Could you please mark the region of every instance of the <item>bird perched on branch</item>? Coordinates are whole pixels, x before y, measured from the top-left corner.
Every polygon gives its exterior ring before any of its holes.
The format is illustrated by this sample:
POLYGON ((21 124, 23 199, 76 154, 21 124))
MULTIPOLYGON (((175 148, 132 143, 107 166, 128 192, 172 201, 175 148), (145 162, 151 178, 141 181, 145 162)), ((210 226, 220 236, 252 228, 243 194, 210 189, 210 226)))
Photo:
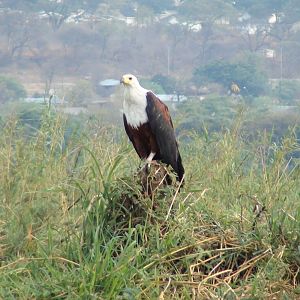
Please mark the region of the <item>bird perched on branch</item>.
POLYGON ((177 175, 177 180, 183 183, 184 169, 179 151, 171 118, 167 106, 152 92, 142 87, 139 83, 138 79, 132 74, 122 75, 121 82, 124 86, 123 119, 126 132, 136 151, 140 158, 146 160, 147 163, 151 163, 152 160, 157 160, 169 165, 171 165, 177 175))
POLYGON ((240 93, 240 89, 238 85, 235 83, 233 81, 230 87, 231 93, 236 94, 236 95, 240 93))

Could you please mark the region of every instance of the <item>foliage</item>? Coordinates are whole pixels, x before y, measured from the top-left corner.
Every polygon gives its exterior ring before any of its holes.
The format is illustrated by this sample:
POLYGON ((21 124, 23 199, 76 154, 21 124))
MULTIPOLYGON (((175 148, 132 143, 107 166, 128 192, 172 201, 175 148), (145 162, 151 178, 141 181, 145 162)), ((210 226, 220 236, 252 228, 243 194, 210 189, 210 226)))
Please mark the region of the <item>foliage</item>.
POLYGON ((216 61, 208 64, 195 70, 194 74, 196 82, 202 83, 203 81, 216 82, 222 84, 229 91, 231 83, 236 83, 240 88, 242 95, 250 95, 257 96, 265 92, 267 88, 267 77, 258 65, 252 58, 247 61, 241 61, 232 63, 224 61, 216 61))
POLYGON ((294 105, 300 102, 300 84, 298 81, 288 80, 284 80, 280 82, 279 82, 275 89, 274 90, 274 96, 275 96, 280 99, 282 104, 290 105, 294 105))
POLYGON ((247 10, 250 14, 255 16, 256 17, 266 17, 270 16, 273 12, 281 11, 284 5, 287 1, 285 0, 271 0, 273 1, 265 0, 237 0, 236 3, 237 7, 240 8, 247 10))
POLYGON ((299 167, 290 168, 285 156, 300 147, 292 133, 277 144, 271 143, 267 135, 262 135, 257 141, 250 144, 243 140, 238 123, 225 133, 201 137, 189 132, 189 144, 180 144, 187 172, 185 187, 178 193, 171 189, 164 189, 160 196, 153 199, 141 197, 139 187, 133 175, 139 162, 136 155, 123 139, 116 138, 119 134, 116 128, 99 128, 94 124, 92 133, 86 127, 81 135, 73 136, 64 148, 65 116, 50 115, 47 109, 43 112, 42 125, 36 136, 30 139, 24 136, 16 118, 10 118, 2 129, 0 137, 0 163, 1 169, 0 180, 1 210, 0 237, 2 242, 0 248, 1 264, 0 297, 4 299, 18 298, 115 299, 166 299, 219 298, 296 298, 300 264, 299 257, 299 225, 300 220, 299 193, 299 167), (138 202, 133 206, 126 206, 124 201, 128 198, 138 202), (153 200, 158 206, 153 209, 153 200))
POLYGON ((71 103, 75 105, 80 105, 89 103, 92 100, 95 95, 95 93, 92 84, 88 81, 82 80, 77 82, 75 86, 70 89, 66 95, 65 99, 66 97, 67 102, 71 103))
POLYGON ((188 101, 182 104, 179 108, 179 113, 182 121, 180 122, 178 130, 194 130, 199 133, 202 133, 207 130, 210 131, 219 131, 226 128, 230 127, 238 111, 237 104, 231 97, 223 97, 212 95, 201 101, 188 101))
POLYGON ((176 87, 177 85, 176 80, 170 77, 171 76, 166 76, 159 74, 155 75, 154 75, 151 80, 152 81, 162 86, 162 87, 167 94, 171 94, 175 92, 173 91, 176 91, 176 87))
POLYGON ((144 79, 140 79, 140 84, 147 89, 152 90, 154 93, 159 94, 164 94, 165 92, 165 91, 162 85, 160 85, 160 83, 152 81, 153 80, 144 79))
POLYGON ((300 108, 281 105, 274 103, 274 98, 269 96, 253 98, 251 104, 248 103, 248 99, 241 96, 221 96, 211 95, 201 101, 194 99, 181 104, 176 111, 178 122, 178 132, 192 130, 199 134, 204 134, 223 131, 232 126, 238 116, 242 113, 244 122, 243 127, 244 134, 251 140, 256 138, 258 133, 263 131, 272 132, 271 140, 277 142, 289 132, 290 128, 295 128, 296 135, 300 138, 300 108))
POLYGON ((0 92, 1 90, 0 97, 0 103, 3 103, 20 99, 26 97, 26 92, 22 84, 20 84, 17 80, 1 75, 0 76, 0 92))
POLYGON ((179 13, 183 16, 187 16, 191 19, 197 21, 213 21, 219 18, 226 16, 234 16, 237 12, 230 1, 218 0, 203 1, 201 0, 192 0, 188 1, 184 1, 182 5, 178 9, 179 13))
POLYGON ((158 0, 137 0, 137 3, 141 5, 147 6, 154 10, 156 12, 161 12, 165 10, 168 10, 172 8, 174 4, 172 0, 166 0, 162 1, 158 0))
POLYGON ((267 17, 270 17, 272 13, 279 13, 285 17, 288 23, 293 22, 299 20, 300 12, 298 4, 298 0, 271 0, 273 1, 267 0, 236 0, 236 7, 240 9, 244 9, 257 18, 263 18, 266 20, 267 17))

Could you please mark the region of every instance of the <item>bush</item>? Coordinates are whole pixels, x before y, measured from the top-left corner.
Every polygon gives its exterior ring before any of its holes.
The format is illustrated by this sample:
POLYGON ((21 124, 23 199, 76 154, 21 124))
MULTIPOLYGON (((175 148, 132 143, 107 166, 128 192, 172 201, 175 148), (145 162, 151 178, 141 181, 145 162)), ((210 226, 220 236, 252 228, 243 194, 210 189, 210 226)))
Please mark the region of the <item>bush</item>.
POLYGON ((232 127, 236 119, 239 119, 240 113, 243 110, 243 129, 245 134, 245 138, 252 140, 256 138, 258 132, 272 132, 271 140, 275 142, 279 141, 289 132, 289 128, 294 128, 296 125, 296 135, 300 136, 299 119, 300 108, 291 107, 280 105, 274 105, 272 97, 262 97, 254 98, 253 103, 249 106, 241 102, 237 102, 237 98, 212 95, 201 101, 187 101, 178 106, 177 114, 180 121, 177 127, 178 132, 183 132, 191 130, 203 134, 221 131, 232 127))
POLYGON ((299 100, 300 98, 300 83, 294 80, 282 80, 274 90, 274 96, 280 99, 282 104, 291 105, 296 104, 298 98, 299 100))
POLYGON ((260 69, 257 64, 253 59, 249 59, 246 61, 242 61, 234 63, 227 62, 223 61, 216 61, 199 68, 195 70, 194 75, 195 81, 200 83, 207 82, 216 82, 223 85, 225 88, 229 89, 231 84, 234 82, 239 86, 241 90, 241 94, 248 96, 248 95, 257 96, 264 93, 267 88, 267 78, 265 74, 260 69))
POLYGON ((237 113, 236 103, 229 97, 222 97, 213 95, 201 102, 195 101, 188 101, 182 104, 179 108, 179 114, 183 114, 182 120, 183 120, 179 126, 179 130, 194 130, 197 132, 203 132, 203 130, 218 131, 230 127, 237 113))
POLYGON ((4 103, 10 101, 18 100, 22 98, 26 97, 26 91, 22 84, 21 84, 16 80, 12 78, 6 77, 2 75, 0 75, 0 92, 1 90, 0 97, 0 103, 4 103))
POLYGON ((92 100, 95 96, 95 92, 94 91, 91 83, 87 81, 81 80, 67 93, 66 98, 68 102, 73 104, 76 105, 81 105, 86 104, 92 100))
POLYGON ((170 77, 159 74, 153 76, 151 80, 156 83, 162 86, 162 87, 166 93, 170 94, 174 93, 175 90, 176 92, 177 86, 176 88, 176 83, 175 79, 174 79, 170 77))
POLYGON ((168 10, 172 8, 173 6, 173 1, 171 0, 166 0, 162 1, 158 0, 150 0, 152 1, 146 0, 139 0, 136 2, 140 5, 144 5, 152 9, 156 12, 160 12, 164 10, 168 10))
POLYGON ((152 90, 154 93, 159 94, 165 94, 165 91, 161 85, 156 82, 150 81, 152 80, 145 79, 141 79, 140 81, 142 86, 146 88, 147 89, 152 90))

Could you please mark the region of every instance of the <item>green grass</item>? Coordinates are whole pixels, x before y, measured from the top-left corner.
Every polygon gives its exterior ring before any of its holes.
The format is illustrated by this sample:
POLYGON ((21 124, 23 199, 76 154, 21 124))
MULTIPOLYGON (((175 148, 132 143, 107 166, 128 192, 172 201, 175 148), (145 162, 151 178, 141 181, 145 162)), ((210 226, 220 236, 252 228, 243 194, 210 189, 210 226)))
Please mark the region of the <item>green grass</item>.
POLYGON ((63 116, 51 114, 45 110, 40 129, 28 138, 24 128, 15 117, 11 117, 3 126, 0 137, 0 242, 0 298, 5 299, 246 299, 291 299, 299 297, 300 187, 299 161, 289 158, 300 151, 300 145, 292 131, 280 143, 274 144, 271 137, 264 133, 255 141, 247 142, 240 131, 240 122, 236 122, 236 126, 222 134, 209 134, 201 136, 191 133, 181 134, 180 147, 186 171, 186 185, 179 193, 170 187, 159 191, 151 199, 142 197, 137 179, 134 175, 140 164, 122 129, 111 127, 99 127, 94 124, 83 125, 80 134, 73 134, 65 141, 66 120, 63 116))

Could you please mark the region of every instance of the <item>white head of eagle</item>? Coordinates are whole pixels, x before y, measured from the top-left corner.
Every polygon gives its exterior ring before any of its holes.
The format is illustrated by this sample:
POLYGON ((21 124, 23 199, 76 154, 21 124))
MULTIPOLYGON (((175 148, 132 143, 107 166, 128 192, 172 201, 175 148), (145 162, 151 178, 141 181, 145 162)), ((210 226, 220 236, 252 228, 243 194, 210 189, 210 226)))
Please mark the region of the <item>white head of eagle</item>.
POLYGON ((124 74, 120 81, 124 86, 123 119, 126 132, 136 151, 141 159, 146 159, 149 163, 154 159, 172 166, 177 175, 177 181, 183 181, 184 174, 184 170, 181 159, 170 114, 168 108, 153 92, 142 87, 139 83, 138 79, 132 74, 124 74))

